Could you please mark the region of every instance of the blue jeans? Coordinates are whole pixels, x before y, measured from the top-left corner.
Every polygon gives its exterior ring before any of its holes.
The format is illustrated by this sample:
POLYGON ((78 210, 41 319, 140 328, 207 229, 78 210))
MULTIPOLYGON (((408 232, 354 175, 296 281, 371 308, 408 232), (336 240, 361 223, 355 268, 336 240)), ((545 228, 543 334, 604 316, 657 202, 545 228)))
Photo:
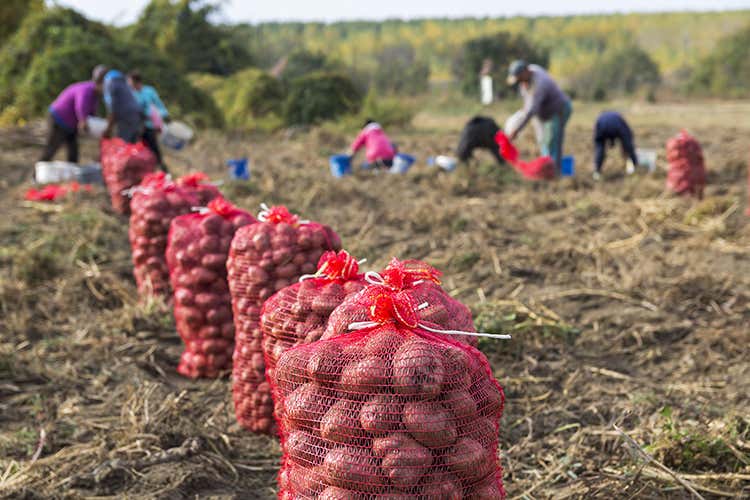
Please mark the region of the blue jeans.
POLYGON ((540 149, 543 156, 548 156, 552 157, 559 171, 561 167, 561 161, 563 154, 564 130, 572 112, 572 106, 569 100, 561 112, 551 118, 550 120, 543 122, 543 134, 540 146, 540 149))

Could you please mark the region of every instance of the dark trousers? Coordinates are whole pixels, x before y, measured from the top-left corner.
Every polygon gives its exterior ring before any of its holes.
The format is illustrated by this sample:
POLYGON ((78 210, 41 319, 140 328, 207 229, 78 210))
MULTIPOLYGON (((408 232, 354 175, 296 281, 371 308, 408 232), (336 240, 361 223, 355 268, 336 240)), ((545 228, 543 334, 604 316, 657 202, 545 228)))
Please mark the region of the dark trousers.
POLYGON ((67 152, 67 162, 77 163, 79 158, 78 143, 78 138, 76 130, 71 131, 57 123, 53 116, 49 114, 48 134, 46 143, 43 154, 39 161, 51 161, 61 146, 65 144, 67 152))
POLYGON ((162 170, 167 171, 163 161, 162 156, 158 142, 158 134, 156 130, 152 128, 146 127, 144 130, 142 137, 144 144, 153 152, 157 159, 159 165, 162 170))
POLYGON ((595 137, 595 170, 600 173, 606 156, 606 150, 608 145, 612 146, 616 140, 619 140, 621 144, 624 156, 630 158, 634 166, 638 166, 638 161, 633 140, 632 133, 624 132, 617 137, 595 137))

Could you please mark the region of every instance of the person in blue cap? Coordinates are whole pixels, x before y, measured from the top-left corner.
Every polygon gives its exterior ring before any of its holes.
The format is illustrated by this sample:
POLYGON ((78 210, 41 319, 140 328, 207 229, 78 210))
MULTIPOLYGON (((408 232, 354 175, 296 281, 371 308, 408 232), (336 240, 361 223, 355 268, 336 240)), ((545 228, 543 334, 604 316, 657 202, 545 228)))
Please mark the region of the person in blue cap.
POLYGON ((619 141, 622 147, 623 153, 629 160, 628 169, 628 173, 633 173, 637 165, 639 164, 635 148, 634 141, 633 132, 624 118, 620 113, 613 111, 604 111, 598 117, 594 129, 594 138, 595 152, 593 178, 598 181, 601 177, 602 166, 606 156, 606 148, 614 145, 615 141, 619 141))
POLYGON ((540 139, 540 148, 542 155, 551 156, 555 162, 559 171, 563 154, 564 130, 572 112, 571 101, 552 78, 541 66, 529 64, 522 60, 517 60, 510 64, 507 81, 508 85, 519 85, 521 94, 524 100, 524 106, 521 111, 522 119, 516 129, 506 132, 512 142, 533 117, 538 118, 542 124, 542 133, 540 139))
POLYGON ((103 136, 109 138, 114 134, 126 142, 135 143, 141 139, 144 118, 141 107, 127 82, 123 73, 115 69, 110 69, 104 77, 104 87, 103 98, 107 111, 108 124, 103 136))

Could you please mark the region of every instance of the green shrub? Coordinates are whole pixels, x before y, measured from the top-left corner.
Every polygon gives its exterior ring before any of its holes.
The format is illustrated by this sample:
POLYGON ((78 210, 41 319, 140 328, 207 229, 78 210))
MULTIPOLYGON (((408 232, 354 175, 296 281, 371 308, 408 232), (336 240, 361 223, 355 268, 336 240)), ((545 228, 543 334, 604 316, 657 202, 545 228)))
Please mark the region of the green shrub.
POLYGON ((648 95, 652 95, 654 90, 661 81, 661 76, 657 65, 646 52, 639 47, 633 45, 606 51, 587 68, 570 80, 569 87, 570 93, 578 98, 600 101, 614 96, 631 95, 639 91, 645 90, 648 95))
POLYGON ((362 101, 362 95, 349 78, 339 73, 321 72, 315 72, 291 81, 289 93, 284 106, 284 122, 289 125, 320 123, 319 122, 359 111, 362 101))
POLYGON ((298 49, 288 55, 281 77, 284 82, 290 83, 299 78, 315 72, 331 71, 333 72, 341 70, 340 66, 336 63, 328 59, 325 54, 304 49, 298 49))
POLYGON ((415 114, 415 110, 414 106, 407 103, 402 99, 379 96, 372 88, 365 98, 359 116, 359 122, 367 118, 372 119, 376 121, 385 127, 392 126, 408 126, 412 121, 415 114))
POLYGON ((507 96, 511 89, 505 85, 509 65, 513 60, 522 59, 528 62, 546 67, 549 61, 549 54, 547 50, 534 45, 522 35, 515 35, 505 32, 500 32, 495 35, 476 38, 465 42, 453 62, 452 71, 464 94, 476 97, 479 93, 479 74, 485 60, 489 58, 493 66, 492 75, 496 83, 496 93, 507 96))
POLYGON ((745 97, 750 96, 750 25, 721 40, 711 54, 698 63, 694 69, 688 84, 688 90, 695 94, 708 94, 725 97, 745 97))
POLYGON ((33 12, 37 12, 45 8, 43 0, 3 0, 0 4, 0 45, 2 45, 19 27, 26 16, 33 12))
MULTIPOLYGON (((250 68, 242 71, 224 79, 219 86, 215 87, 212 93, 215 101, 223 113, 226 124, 233 129, 252 130, 260 129, 264 130, 278 128, 281 124, 281 118, 285 96, 282 84, 267 73, 258 69, 250 68)), ((206 82, 210 86, 215 85, 219 82, 206 82)))

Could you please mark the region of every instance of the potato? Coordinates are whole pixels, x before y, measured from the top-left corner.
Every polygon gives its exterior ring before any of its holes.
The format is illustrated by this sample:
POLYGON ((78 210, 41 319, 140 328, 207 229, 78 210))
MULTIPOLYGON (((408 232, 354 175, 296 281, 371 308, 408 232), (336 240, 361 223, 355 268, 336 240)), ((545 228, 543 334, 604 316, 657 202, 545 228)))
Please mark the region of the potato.
POLYGON ((325 481, 333 486, 365 492, 379 492, 384 486, 382 472, 378 466, 376 458, 366 448, 344 447, 331 450, 326 455, 322 467, 323 476, 325 481))
POLYGON ((218 233, 221 231, 224 220, 220 215, 214 214, 209 213, 204 216, 199 225, 201 232, 205 235, 209 235, 218 233))
POLYGON ((422 340, 410 340, 402 344, 393 356, 393 373, 394 391, 401 394, 409 395, 421 400, 429 400, 439 395, 445 376, 445 371, 442 357, 435 347, 422 340))
POLYGON ((477 404, 479 415, 499 418, 502 414, 504 403, 504 395, 496 382, 488 377, 482 377, 472 385, 471 392, 477 404))
POLYGON ((302 467, 292 465, 289 469, 288 476, 289 486, 296 495, 294 498, 316 497, 326 486, 322 481, 322 477, 318 468, 309 469, 302 467))
POLYGON ((504 491, 502 488, 501 482, 497 479, 493 477, 493 478, 476 487, 472 493, 467 498, 471 500, 500 500, 505 498, 504 491))
POLYGON ((339 386, 341 390, 346 392, 353 396, 365 396, 382 392, 392 385, 391 376, 391 371, 383 362, 381 358, 375 357, 368 357, 359 361, 354 360, 344 367, 341 374, 339 382, 339 386))
POLYGON ((483 477, 490 473, 496 466, 497 459, 491 456, 488 450, 478 442, 472 439, 463 437, 459 439, 445 456, 444 460, 449 469, 465 481, 472 481, 483 477))
POLYGON ((462 500, 463 496, 459 480, 454 476, 450 474, 437 472, 433 472, 428 474, 425 480, 426 484, 423 491, 424 498, 432 500, 462 500))
POLYGON ((403 409, 403 405, 397 396, 391 395, 378 395, 368 400, 362 407, 360 414, 360 423, 363 429, 375 436, 383 435, 401 428, 401 416, 403 409))
POLYGON ((302 431, 293 431, 288 434, 284 443, 284 448, 285 456, 304 467, 308 467, 321 464, 325 455, 328 451, 325 447, 325 443, 318 437, 308 432, 302 431))
POLYGON ((330 486, 325 488, 318 498, 318 500, 358 500, 359 496, 355 493, 341 488, 330 486))
POLYGON ((484 447, 497 446, 498 440, 498 424, 489 418, 481 417, 466 425, 465 430, 466 428, 465 436, 479 442, 484 447))
POLYGON ((443 394, 441 399, 443 406, 447 408, 452 414, 456 421, 456 425, 463 425, 474 421, 479 417, 476 403, 468 391, 455 391, 443 394))
POLYGON ((224 253, 211 253, 203 256, 201 260, 201 266, 210 269, 215 270, 224 271, 226 267, 227 255, 224 253))
POLYGON ((376 330, 368 337, 364 347, 362 350, 365 355, 386 358, 392 358, 394 353, 396 352, 404 340, 404 334, 394 327, 389 325, 385 325, 380 327, 376 330))
POLYGON ((284 414, 286 421, 285 426, 289 429, 306 429, 317 430, 320 421, 332 404, 332 398, 325 393, 317 384, 308 383, 299 387, 293 392, 286 397, 284 405, 284 414))
POLYGON ((404 405, 402 421, 407 431, 418 441, 426 446, 433 448, 440 448, 452 445, 456 441, 457 431, 451 414, 439 402, 411 402, 404 405))
POLYGON ((384 450, 382 445, 378 443, 378 450, 384 457, 381 463, 381 467, 393 486, 401 490, 407 490, 416 486, 427 472, 433 462, 433 456, 429 450, 417 442, 405 436, 401 435, 397 446, 384 450))
POLYGON ((343 367, 341 356, 341 348, 337 343, 328 342, 317 344, 319 348, 314 350, 311 354, 306 366, 306 372, 309 378, 323 386, 335 384, 338 380, 343 367))
POLYGON ((341 399, 336 402, 321 419, 320 426, 320 435, 325 439, 337 443, 344 444, 361 445, 365 437, 365 433, 360 423, 359 418, 361 407, 361 403, 341 399))

